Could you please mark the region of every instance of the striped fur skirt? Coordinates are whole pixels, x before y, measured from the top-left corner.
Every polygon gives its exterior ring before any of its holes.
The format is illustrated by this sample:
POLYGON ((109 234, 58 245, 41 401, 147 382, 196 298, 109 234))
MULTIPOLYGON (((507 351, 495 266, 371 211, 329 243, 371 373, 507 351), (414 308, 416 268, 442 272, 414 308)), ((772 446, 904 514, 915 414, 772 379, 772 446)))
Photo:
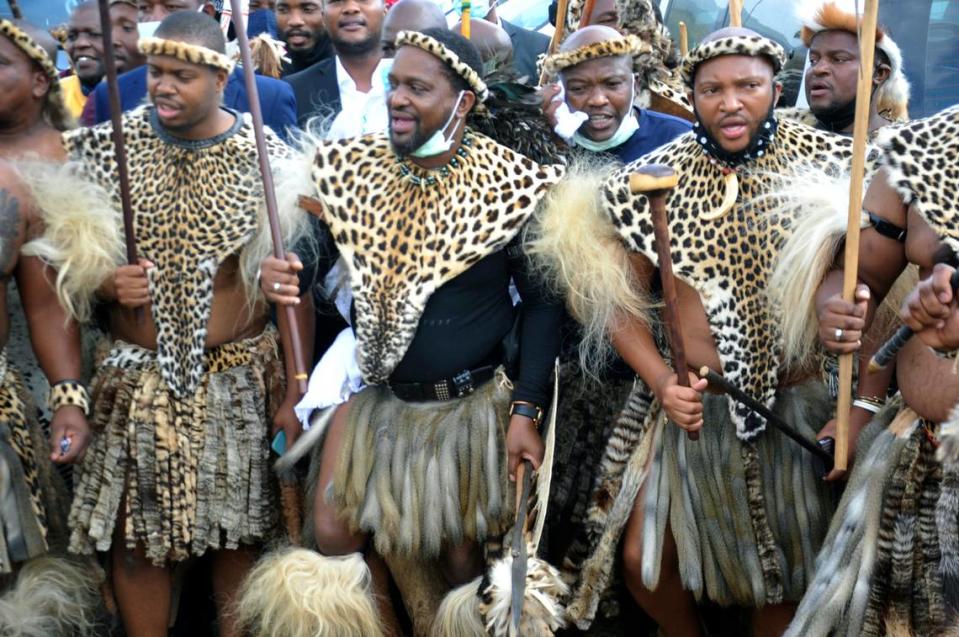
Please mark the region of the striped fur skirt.
POLYGON ((63 486, 49 459, 49 446, 37 420, 31 397, 16 372, 8 368, 5 353, 0 353, 0 576, 11 574, 15 565, 46 553, 52 548, 64 548, 66 533, 63 486))
MULTIPOLYGON (((643 581, 651 589, 658 583, 664 533, 668 522, 677 544, 680 574, 685 588, 719 605, 756 607, 801 599, 834 509, 829 485, 824 482, 811 454, 770 426, 756 440, 746 443, 737 438, 725 396, 704 395, 704 427, 698 441, 689 441, 683 430, 665 421, 663 414, 653 415, 661 442, 656 446, 646 487, 643 558, 643 581)), ((832 416, 832 405, 825 387, 816 381, 779 390, 773 411, 811 440, 832 416)))
MULTIPOLYGON (((513 514, 506 468, 505 436, 512 385, 503 371, 498 370, 494 378, 465 398, 441 402, 413 403, 397 399, 386 386, 373 386, 362 391, 352 399, 340 459, 333 481, 331 497, 352 528, 371 534, 377 551, 382 555, 396 555, 430 559, 439 556, 444 549, 472 541, 480 542, 503 533, 513 514)), ((319 461, 319 444, 313 456, 314 474, 319 461)))
POLYGON ((98 356, 97 372, 92 382, 93 415, 90 423, 95 437, 76 473, 74 498, 70 516, 70 551, 83 554, 110 549, 116 524, 121 523, 127 549, 142 543, 149 559, 158 566, 214 550, 231 549, 272 539, 279 527, 275 480, 270 467, 269 433, 273 414, 284 394, 284 371, 275 331, 271 326, 258 336, 222 345, 206 351, 203 376, 193 397, 177 400, 162 380, 154 352, 119 340, 104 346, 98 356))
MULTIPOLYGON (((791 636, 835 636, 939 635, 946 619, 946 597, 959 578, 959 536, 959 484, 956 459, 937 460, 935 428, 897 401, 893 401, 863 433, 875 433, 873 443, 860 439, 856 461, 845 492, 817 562, 815 576, 788 631, 791 636)), ((948 434, 943 441, 943 450, 950 448, 948 434)))

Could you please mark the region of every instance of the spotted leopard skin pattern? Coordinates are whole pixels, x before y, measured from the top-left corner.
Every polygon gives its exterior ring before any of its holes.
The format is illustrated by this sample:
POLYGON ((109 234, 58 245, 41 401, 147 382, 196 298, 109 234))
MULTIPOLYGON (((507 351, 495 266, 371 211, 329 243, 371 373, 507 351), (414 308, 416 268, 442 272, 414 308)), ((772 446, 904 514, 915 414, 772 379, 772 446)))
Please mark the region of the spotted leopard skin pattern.
POLYGON ((944 242, 959 254, 959 167, 955 164, 959 152, 959 104, 930 117, 913 121, 907 124, 882 129, 876 141, 884 149, 882 165, 888 172, 890 182, 902 196, 905 203, 914 206, 922 217, 944 242))
MULTIPOLYGON (((719 209, 725 191, 723 177, 690 132, 615 173, 607 183, 604 194, 609 215, 626 246, 658 264, 647 197, 629 193, 628 174, 644 164, 664 164, 673 168, 679 177, 678 186, 666 197, 674 274, 700 293, 726 377, 749 394, 771 406, 779 383, 781 350, 780 310, 767 302, 766 287, 780 249, 789 237, 791 221, 798 212, 777 204, 773 197, 757 198, 771 193, 774 176, 787 174, 800 165, 820 166, 830 162, 850 163, 852 141, 783 119, 768 153, 738 170, 740 187, 737 203, 724 217, 710 221, 701 217, 719 209)), ((741 440, 751 440, 764 429, 764 421, 742 405, 730 402, 730 410, 741 440)))
POLYGON ((407 350, 426 304, 432 293, 486 256, 506 246, 516 236, 550 186, 558 182, 564 173, 563 166, 542 166, 480 134, 467 130, 468 149, 443 176, 439 170, 427 171, 397 158, 385 134, 321 144, 316 151, 311 172, 334 240, 347 265, 355 303, 359 367, 367 383, 384 383, 407 350), (415 183, 431 176, 437 177, 435 184, 415 183))
MULTIPOLYGON (((158 328, 158 360, 162 376, 176 396, 183 397, 194 391, 202 375, 207 325, 212 306, 214 277, 223 260, 242 251, 264 223, 262 187, 253 130, 248 115, 238 131, 220 142, 204 148, 192 149, 164 142, 155 132, 150 120, 151 106, 144 106, 124 115, 123 128, 127 149, 137 253, 157 266, 148 271, 153 316, 158 328)), ((115 207, 120 208, 110 123, 64 133, 65 147, 84 176, 97 182, 111 194, 115 207)), ((272 157, 288 155, 287 147, 272 131, 266 131, 268 151, 272 157)))

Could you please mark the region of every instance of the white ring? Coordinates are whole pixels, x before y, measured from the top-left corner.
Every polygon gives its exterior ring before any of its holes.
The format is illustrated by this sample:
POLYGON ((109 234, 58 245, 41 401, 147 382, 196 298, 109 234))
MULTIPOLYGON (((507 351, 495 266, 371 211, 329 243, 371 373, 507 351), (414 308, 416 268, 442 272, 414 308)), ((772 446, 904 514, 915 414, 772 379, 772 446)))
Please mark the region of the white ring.
POLYGON ((838 342, 842 342, 842 338, 845 331, 841 328, 836 328, 835 335, 835 340, 838 342))
POLYGON ((272 288, 274 292, 278 292, 280 290, 281 284, 278 282, 274 282, 272 286, 272 288))

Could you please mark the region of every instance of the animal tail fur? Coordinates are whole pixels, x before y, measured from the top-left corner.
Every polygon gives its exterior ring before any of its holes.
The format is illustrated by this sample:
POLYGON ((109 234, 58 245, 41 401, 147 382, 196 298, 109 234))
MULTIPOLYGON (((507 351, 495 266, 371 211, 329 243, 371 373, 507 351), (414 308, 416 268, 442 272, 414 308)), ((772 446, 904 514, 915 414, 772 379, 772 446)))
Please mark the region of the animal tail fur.
MULTIPOLYGON (((955 406, 940 429, 940 446, 937 451, 937 459, 942 463, 943 475, 942 485, 936 508, 936 516, 941 554, 939 569, 942 578, 943 596, 953 613, 959 613, 959 406, 955 406)), ((957 635, 959 635, 959 625, 957 625, 957 635)))
POLYGON ((371 575, 361 555, 356 554, 340 557, 326 557, 306 549, 286 549, 269 554, 256 565, 245 580, 239 593, 236 611, 238 624, 242 633, 254 637, 371 637, 383 634, 371 588, 371 575))
POLYGON ((803 368, 810 365, 817 350, 817 322, 814 301, 818 287, 833 265, 845 238, 847 227, 849 180, 846 171, 826 170, 816 167, 805 167, 786 177, 778 177, 779 185, 773 192, 780 208, 798 210, 791 234, 781 251, 768 287, 768 294, 775 307, 796 309, 783 312, 782 328, 784 343, 784 359, 790 368, 803 368))
POLYGON ((583 337, 580 342, 579 353, 583 369, 594 373, 606 364, 611 346, 608 331, 619 319, 632 318, 647 322, 651 304, 646 292, 635 278, 628 254, 604 209, 602 195, 608 170, 585 164, 573 164, 570 168, 565 179, 555 186, 544 200, 526 237, 526 247, 535 267, 553 289, 564 296, 570 312, 583 326, 583 337))
MULTIPOLYGON (((565 626, 565 612, 561 601, 567 597, 569 589, 556 569, 542 559, 532 558, 528 562, 525 593, 522 612, 522 617, 517 635, 525 637, 548 637, 565 626)), ((508 554, 503 558, 496 561, 490 569, 489 582, 483 592, 483 600, 481 607, 487 632, 495 637, 516 637, 511 629, 511 603, 512 585, 511 580, 512 556, 508 554)))
POLYGON ((29 561, 23 565, 12 588, 0 596, 0 635, 7 637, 68 637, 93 635, 96 628, 96 613, 99 606, 99 579, 86 563, 47 555, 29 561))
POLYGON ((35 204, 42 215, 44 230, 42 235, 23 246, 23 255, 39 257, 56 271, 55 289, 61 304, 76 320, 85 321, 90 317, 91 301, 95 292, 124 258, 124 242, 120 232, 121 224, 118 206, 114 208, 112 196, 100 186, 78 175, 73 165, 42 162, 21 162, 18 169, 26 184, 30 187, 35 204))
POLYGON ((431 637, 487 637, 488 633, 485 628, 481 617, 479 592, 482 580, 478 577, 472 581, 449 592, 444 598, 438 610, 430 632, 431 637))

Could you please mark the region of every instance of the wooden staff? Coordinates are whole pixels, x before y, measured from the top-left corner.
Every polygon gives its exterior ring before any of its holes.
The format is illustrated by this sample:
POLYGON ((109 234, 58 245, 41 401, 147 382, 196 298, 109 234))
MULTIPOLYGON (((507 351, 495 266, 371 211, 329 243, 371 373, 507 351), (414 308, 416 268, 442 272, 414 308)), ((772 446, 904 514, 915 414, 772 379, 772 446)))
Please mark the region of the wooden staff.
MULTIPOLYGON (((672 270, 672 261, 670 249, 670 241, 665 203, 666 194, 678 184, 678 178, 672 168, 664 165, 651 164, 640 168, 630 176, 630 192, 645 194, 649 201, 653 225, 664 300, 664 317, 669 330, 674 370, 677 376, 677 383, 683 387, 689 387, 689 378, 678 308, 678 297, 676 285, 672 270)), ((698 440, 699 436, 698 432, 687 431, 688 440, 698 440)))
MULTIPOLYGON (((863 185, 868 131, 878 9, 878 0, 866 0, 864 14, 859 32, 860 60, 854 126, 854 137, 849 199, 847 230, 845 243, 843 297, 848 302, 853 303, 858 279, 858 267, 860 232, 860 220, 862 212, 863 185)), ((852 393, 853 353, 839 356, 839 393, 837 407, 837 428, 835 460, 835 468, 841 470, 848 469, 849 422, 852 393)))
MULTIPOLYGON (((233 19, 242 61, 260 168, 264 189, 264 195, 273 243, 274 257, 281 260, 286 258, 278 214, 275 190, 264 133, 263 119, 249 44, 240 0, 230 0, 233 19)), ((283 307, 285 326, 280 322, 281 338, 284 348, 288 348, 293 358, 295 370, 295 378, 301 395, 306 392, 308 375, 305 370, 304 360, 294 306, 283 307)))
MULTIPOLYGON (((131 265, 137 265, 137 256, 127 159, 123 134, 122 117, 122 110, 118 85, 109 8, 109 0, 98 0, 98 4, 103 44, 104 65, 106 74, 112 131, 112 138, 114 146, 118 173, 127 263, 131 265)), ((142 308, 136 308, 135 313, 138 320, 142 317, 142 308)))
POLYGON ((461 34, 464 38, 469 39, 471 38, 471 4, 470 0, 462 0, 461 5, 461 34))
POLYGON ((679 44, 681 57, 684 59, 688 56, 689 49, 688 40, 688 31, 686 23, 680 20, 679 25, 679 44))
MULTIPOLYGON (((557 50, 565 35, 566 22, 568 14, 569 0, 558 0, 556 16, 556 24, 547 52, 547 56, 553 55, 557 50)), ((549 78, 548 78, 545 68, 541 74, 539 80, 538 85, 543 86, 549 78)))
POLYGON ((8 0, 8 2, 11 12, 13 19, 23 19, 23 14, 16 0, 8 0))
POLYGON ((729 0, 730 27, 742 27, 742 0, 729 0))
POLYGON ((580 20, 577 28, 582 28, 589 25, 590 20, 593 12, 596 0, 586 0, 584 4, 580 20))

